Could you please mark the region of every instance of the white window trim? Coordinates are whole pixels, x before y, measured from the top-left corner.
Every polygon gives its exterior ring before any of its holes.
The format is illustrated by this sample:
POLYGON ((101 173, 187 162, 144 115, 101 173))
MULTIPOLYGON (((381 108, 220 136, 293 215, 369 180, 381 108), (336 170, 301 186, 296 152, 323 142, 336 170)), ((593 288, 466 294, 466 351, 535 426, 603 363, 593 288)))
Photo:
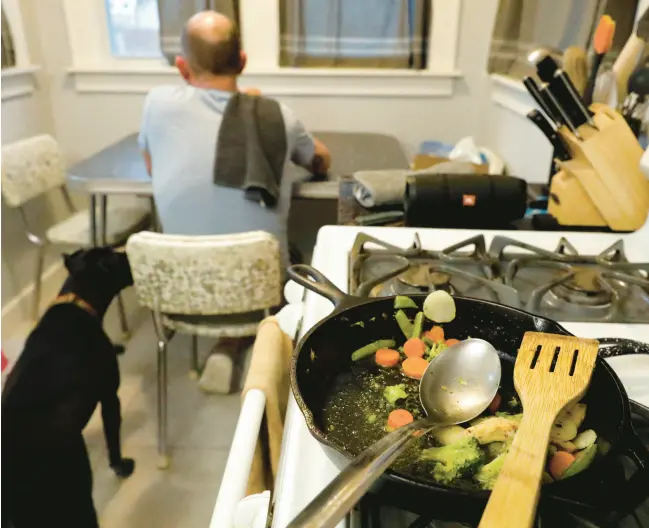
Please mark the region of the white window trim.
POLYGON ((29 66, 27 67, 16 67, 3 69, 1 72, 1 100, 4 102, 13 99, 30 95, 34 92, 36 87, 35 74, 40 70, 40 66, 29 66))
MULTIPOLYGON (((417 97, 448 96, 453 94, 454 80, 462 74, 456 69, 462 0, 433 0, 433 16, 428 58, 428 69, 419 71, 375 69, 333 69, 283 68, 278 65, 279 49, 279 0, 241 0, 241 19, 244 48, 248 55, 248 64, 242 79, 242 85, 259 87, 266 94, 274 96, 402 96, 417 97)), ((147 93, 153 86, 181 81, 177 72, 162 59, 117 59, 111 54, 104 3, 97 1, 64 0, 64 4, 72 57, 72 66, 67 70, 74 78, 76 90, 83 93, 147 93)))
POLYGON ((499 74, 490 74, 492 86, 492 101, 497 105, 523 117, 526 117, 527 113, 537 106, 521 81, 505 75, 499 74))
POLYGON ((19 0, 3 0, 2 5, 9 23, 13 39, 14 47, 16 55, 16 66, 11 68, 6 68, 1 70, 1 99, 3 102, 15 98, 30 95, 35 91, 36 85, 35 73, 40 70, 39 66, 31 64, 20 4, 19 0))

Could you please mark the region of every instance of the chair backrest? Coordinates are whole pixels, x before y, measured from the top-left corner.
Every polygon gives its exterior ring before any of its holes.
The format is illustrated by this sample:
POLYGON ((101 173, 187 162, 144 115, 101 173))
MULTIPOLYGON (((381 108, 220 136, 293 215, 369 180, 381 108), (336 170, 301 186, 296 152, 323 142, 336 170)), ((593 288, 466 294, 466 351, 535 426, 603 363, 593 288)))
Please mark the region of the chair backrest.
POLYGON ((151 309, 170 314, 219 315, 250 312, 269 308, 280 304, 281 296, 280 251, 277 239, 269 233, 257 231, 245 233, 213 236, 181 236, 147 232, 136 233, 127 240, 126 248, 139 303, 151 309))
POLYGON ((54 138, 49 135, 39 135, 12 143, 2 147, 2 194, 7 204, 11 207, 18 207, 30 200, 54 188, 60 187, 66 183, 66 166, 62 151, 54 138))

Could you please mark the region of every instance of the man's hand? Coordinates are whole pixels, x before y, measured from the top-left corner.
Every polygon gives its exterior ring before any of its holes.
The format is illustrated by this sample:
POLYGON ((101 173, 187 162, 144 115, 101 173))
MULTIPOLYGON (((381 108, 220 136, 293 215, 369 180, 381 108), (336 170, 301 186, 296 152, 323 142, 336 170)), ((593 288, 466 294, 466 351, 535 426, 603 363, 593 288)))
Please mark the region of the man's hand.
POLYGON ((240 90, 240 92, 248 95, 255 96, 260 96, 262 95, 261 91, 257 88, 245 88, 240 90))

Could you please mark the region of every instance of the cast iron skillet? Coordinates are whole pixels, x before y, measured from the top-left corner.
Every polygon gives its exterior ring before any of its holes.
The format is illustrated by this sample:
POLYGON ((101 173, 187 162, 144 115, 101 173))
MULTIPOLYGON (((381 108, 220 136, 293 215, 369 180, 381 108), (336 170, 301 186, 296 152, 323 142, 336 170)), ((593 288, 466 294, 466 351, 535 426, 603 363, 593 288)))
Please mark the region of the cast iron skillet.
MULTIPOLYGON (((342 292, 321 273, 307 265, 295 265, 288 268, 290 279, 332 301, 335 307, 334 312, 314 326, 301 340, 294 351, 291 367, 291 383, 293 392, 311 433, 318 441, 330 448, 327 452, 334 462, 344 466, 353 455, 331 440, 324 431, 322 414, 326 397, 336 377, 351 370, 351 351, 379 339, 399 338, 402 334, 394 318, 394 296, 371 299, 350 296, 342 292), (352 324, 363 320, 364 326, 352 324)), ((622 383, 601 356, 597 362, 592 381, 584 400, 589 405, 584 427, 593 429, 612 445, 610 451, 582 474, 544 487, 541 505, 560 505, 582 515, 625 515, 649 496, 649 453, 640 441, 630 422, 629 400, 622 383), (620 465, 615 455, 625 455, 634 461, 637 470, 624 486, 618 486, 619 478, 612 487, 611 476, 620 465)), ((455 320, 444 325, 446 335, 459 339, 478 337, 487 340, 500 352, 503 369, 502 384, 513 389, 513 366, 518 347, 526 330, 571 335, 554 321, 496 303, 469 298, 455 297, 457 312, 455 320)), ((479 517, 488 497, 488 492, 451 488, 389 470, 379 482, 379 487, 389 491, 388 496, 401 497, 398 505, 418 512, 422 505, 430 507, 432 495, 438 496, 444 505, 455 504, 453 515, 460 511, 466 512, 468 518, 479 517), (413 504, 404 506, 404 500, 413 504)), ((613 354, 647 352, 646 346, 630 340, 613 340, 617 345, 613 354)), ((426 294, 409 296, 421 307, 426 294)))

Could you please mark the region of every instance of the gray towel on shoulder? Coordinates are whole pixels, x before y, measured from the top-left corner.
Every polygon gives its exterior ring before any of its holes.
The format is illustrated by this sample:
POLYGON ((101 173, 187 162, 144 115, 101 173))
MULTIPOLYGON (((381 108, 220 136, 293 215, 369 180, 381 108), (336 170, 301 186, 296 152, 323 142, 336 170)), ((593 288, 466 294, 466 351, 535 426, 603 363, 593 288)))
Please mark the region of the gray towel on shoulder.
POLYGON ((225 109, 217 140, 217 148, 214 169, 214 184, 244 190, 246 198, 271 208, 276 205, 279 195, 287 148, 285 124, 279 103, 272 99, 239 93, 232 96, 225 109))

